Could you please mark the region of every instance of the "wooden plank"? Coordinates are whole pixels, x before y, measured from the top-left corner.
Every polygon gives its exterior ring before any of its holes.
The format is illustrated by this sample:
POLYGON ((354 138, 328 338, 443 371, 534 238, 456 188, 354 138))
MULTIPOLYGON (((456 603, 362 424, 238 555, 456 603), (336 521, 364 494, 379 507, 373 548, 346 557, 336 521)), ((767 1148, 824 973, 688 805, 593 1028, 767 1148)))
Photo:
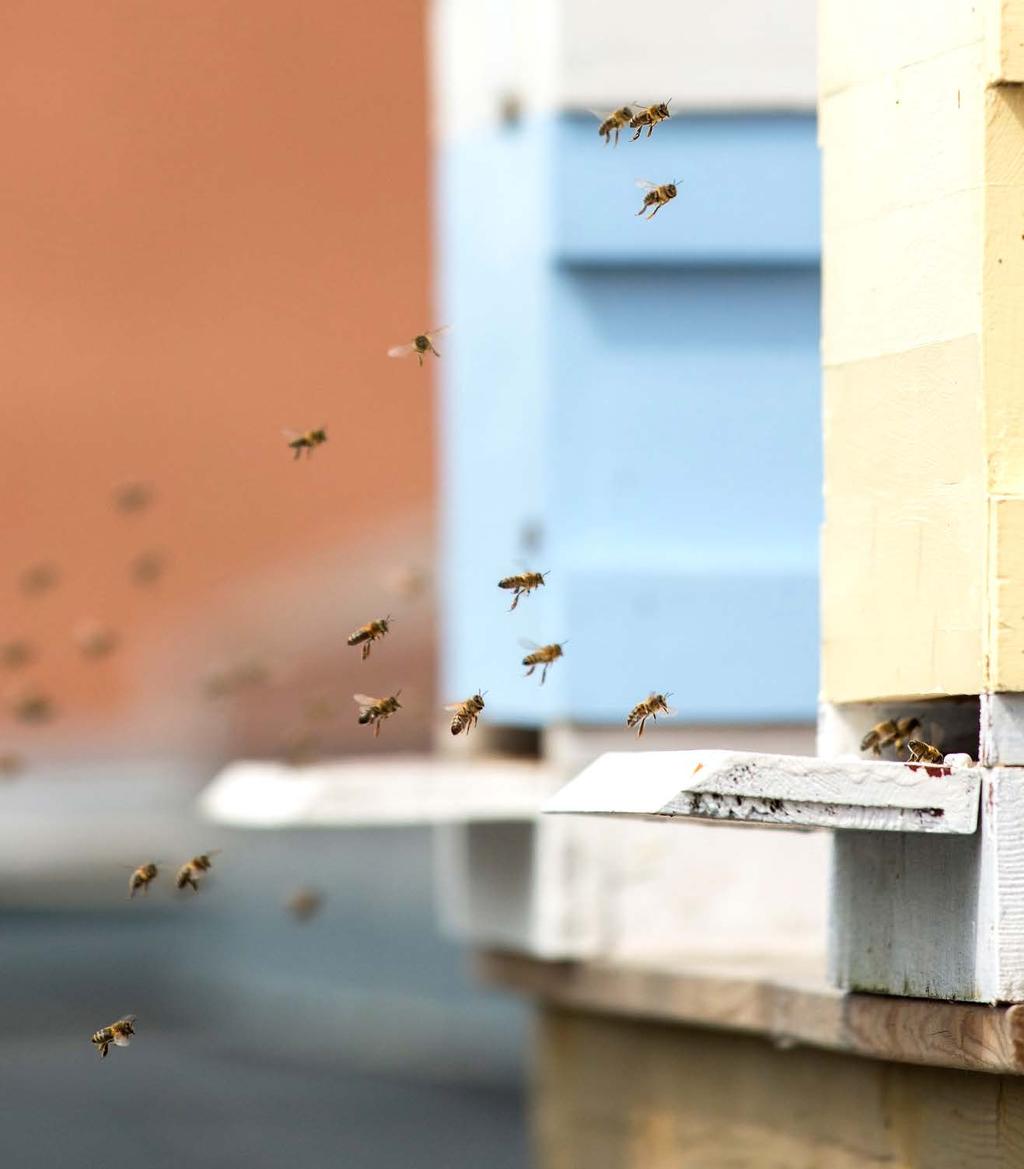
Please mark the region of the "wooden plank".
POLYGON ((349 827, 432 824, 472 821, 530 820, 537 815, 543 798, 558 787, 560 773, 542 764, 499 759, 462 761, 413 756, 392 756, 373 759, 363 757, 295 768, 269 761, 240 761, 227 766, 200 795, 200 810, 210 819, 236 827, 263 828, 314 826, 349 827))
POLYGON ((979 758, 984 765, 1024 766, 1024 693, 983 694, 980 699, 981 719, 981 736, 979 758))
POLYGON ((657 964, 619 963, 552 963, 509 952, 485 951, 477 955, 477 970, 486 982, 550 1004, 609 1015, 711 1027, 760 1035, 783 1046, 808 1045, 887 1061, 1013 1075, 1024 1075, 1024 1006, 998 1007, 860 994, 844 994, 826 985, 819 966, 774 962, 762 956, 728 963, 679 956, 659 959, 657 964))
POLYGON ((543 804, 545 814, 605 815, 743 821, 786 826, 941 834, 973 833, 977 826, 980 781, 978 770, 853 759, 832 760, 757 753, 707 750, 675 752, 659 751, 636 755, 614 752, 604 755, 543 804))

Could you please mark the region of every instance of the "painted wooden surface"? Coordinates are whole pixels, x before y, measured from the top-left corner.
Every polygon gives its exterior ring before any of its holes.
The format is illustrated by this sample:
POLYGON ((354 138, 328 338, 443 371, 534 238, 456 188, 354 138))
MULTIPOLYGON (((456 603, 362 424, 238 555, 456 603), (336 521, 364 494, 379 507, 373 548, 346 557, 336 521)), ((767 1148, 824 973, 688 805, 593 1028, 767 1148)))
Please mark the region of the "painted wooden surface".
POLYGON ((415 756, 392 756, 379 759, 357 758, 296 768, 268 761, 240 761, 229 765, 206 788, 199 799, 202 813, 215 821, 239 827, 262 828, 435 824, 444 822, 527 820, 537 815, 542 799, 559 785, 559 773, 540 764, 498 760, 467 762, 415 756))
POLYGON ((825 982, 821 960, 765 957, 725 960, 677 953, 653 962, 546 962, 521 954, 487 950, 477 955, 477 968, 484 981, 550 1005, 609 1016, 716 1028, 758 1035, 782 1047, 810 1046, 892 1062, 1012 1075, 1024 1075, 1024 1006, 997 1007, 838 992, 825 982))
POLYGON ((946 1169, 1015 1169, 1024 1163, 1024 1081, 1020 1077, 894 1064, 845 1054, 774 1045, 763 1039, 702 1029, 614 1019, 566 1010, 545 1009, 540 1018, 534 1101, 539 1169, 710 1169, 946 1169))
POLYGON ((1019 343, 1024 315, 1018 291, 1024 278, 1024 167, 1024 102, 1011 63, 1024 53, 1019 0, 977 4, 824 0, 822 16, 820 133, 823 151, 823 329, 826 517, 823 531, 822 690, 826 700, 848 702, 1024 690, 1024 505, 1024 361, 1019 343))
POLYGON ((790 826, 938 834, 974 832, 978 822, 979 770, 852 759, 833 760, 741 752, 707 750, 684 752, 653 752, 637 756, 612 752, 603 756, 543 804, 545 814, 557 813, 744 821, 790 826))
POLYGON ((979 757, 982 763, 989 765, 1024 766, 1024 693, 1007 693, 982 695, 980 708, 981 722, 981 739, 979 757))

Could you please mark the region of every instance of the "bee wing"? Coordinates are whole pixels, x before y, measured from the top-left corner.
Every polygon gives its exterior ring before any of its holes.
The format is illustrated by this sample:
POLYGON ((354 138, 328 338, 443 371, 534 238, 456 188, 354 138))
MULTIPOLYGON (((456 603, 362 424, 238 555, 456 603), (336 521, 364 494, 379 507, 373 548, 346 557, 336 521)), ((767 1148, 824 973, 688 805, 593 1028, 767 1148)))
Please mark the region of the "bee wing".
POLYGON ((380 701, 378 698, 362 694, 354 694, 353 697, 354 701, 361 707, 367 707, 375 705, 380 701))
POLYGON ((429 331, 425 335, 432 340, 437 337, 450 331, 452 326, 448 325, 445 325, 429 331))
POLYGON ((519 638, 518 641, 519 645, 523 648, 532 651, 541 648, 539 644, 526 638, 519 638))
POLYGON ((394 358, 399 358, 409 355, 415 351, 416 347, 414 342, 408 342, 408 343, 392 347, 387 350, 387 356, 394 358))
POLYGON ((446 711, 451 712, 461 711, 465 704, 461 702, 446 705, 442 708, 446 711))
POLYGON ((635 180, 635 185, 639 188, 646 190, 653 190, 657 188, 657 184, 652 183, 648 180, 642 179, 635 180))
POLYGON ((302 437, 302 433, 292 428, 283 428, 281 432, 282 436, 291 441, 302 437))
POLYGON ((609 114, 605 114, 598 111, 590 107, 587 111, 591 114, 601 122, 605 121, 609 114))

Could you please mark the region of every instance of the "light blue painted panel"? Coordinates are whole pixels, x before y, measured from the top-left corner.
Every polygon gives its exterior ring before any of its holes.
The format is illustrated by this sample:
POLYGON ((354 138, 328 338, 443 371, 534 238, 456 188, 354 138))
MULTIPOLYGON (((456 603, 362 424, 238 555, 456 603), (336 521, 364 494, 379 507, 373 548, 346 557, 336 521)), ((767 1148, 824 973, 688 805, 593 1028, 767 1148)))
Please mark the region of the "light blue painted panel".
POLYGON ((613 723, 651 686, 675 689, 682 716, 705 722, 813 718, 816 692, 817 627, 816 580, 820 482, 818 379, 817 168, 812 119, 767 117, 676 119, 648 141, 605 151, 590 122, 575 118, 525 124, 449 148, 440 161, 443 315, 457 325, 443 363, 443 682, 447 695, 489 687, 488 715, 497 722, 539 724, 558 719, 613 723), (650 224, 622 216, 604 192, 627 150, 686 154, 694 174, 728 188, 695 212, 680 199, 650 224), (519 637, 571 641, 543 689, 521 677, 519 637), (548 587, 510 613, 495 580, 516 568, 519 556, 552 573, 548 587), (632 229, 659 231, 657 247, 632 229), (767 185, 754 183, 761 166, 772 172, 767 185), (662 220, 676 213, 680 222, 664 230, 662 220))

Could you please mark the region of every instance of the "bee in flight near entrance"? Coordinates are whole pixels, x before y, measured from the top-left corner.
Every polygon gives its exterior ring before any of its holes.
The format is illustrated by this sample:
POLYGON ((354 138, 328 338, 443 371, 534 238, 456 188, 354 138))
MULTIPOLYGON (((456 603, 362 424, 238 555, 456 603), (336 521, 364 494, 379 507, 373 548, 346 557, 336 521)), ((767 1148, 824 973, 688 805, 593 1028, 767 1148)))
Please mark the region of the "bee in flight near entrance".
POLYGON ((175 882, 176 889, 182 890, 186 887, 191 887, 196 894, 199 890, 199 881, 205 873, 209 871, 212 866, 211 857, 217 855, 220 850, 213 850, 205 854, 197 855, 186 862, 180 867, 176 875, 175 882))
POLYGON ((109 656, 118 646, 118 635, 113 629, 95 622, 84 622, 73 630, 73 637, 82 655, 89 659, 99 659, 109 656))
POLYGON ((141 586, 148 586, 159 580, 166 568, 166 558, 160 551, 150 550, 137 555, 131 562, 129 566, 130 573, 135 583, 141 586))
POLYGON ((415 353, 419 364, 422 368, 425 356, 428 352, 433 353, 436 358, 441 356, 434 345, 434 340, 443 333, 447 332, 450 326, 444 326, 430 332, 426 332, 415 337, 408 343, 389 348, 388 357, 404 357, 415 353))
POLYGON ((646 720, 651 717, 656 721, 657 712, 663 713, 667 716, 675 713, 668 705, 667 700, 670 694, 652 693, 644 700, 636 704, 629 713, 626 720, 627 728, 637 727, 637 737, 642 736, 646 720))
POLYGON ((668 107, 672 99, 666 102, 654 104, 640 109, 629 119, 629 127, 635 131, 630 141, 636 141, 641 135, 642 131, 646 126, 648 139, 652 134, 654 127, 659 123, 671 117, 668 107))
POLYGON ((361 694, 356 694, 352 697, 359 706, 358 724, 363 725, 372 725, 374 729, 374 738, 379 736, 382 722, 402 707, 397 698, 402 691, 398 690, 394 695, 382 698, 378 698, 361 694))
POLYGON ((636 214, 641 217, 649 208, 653 208, 646 217, 650 221, 660 208, 676 197, 677 193, 676 181, 660 185, 656 185, 646 180, 637 180, 637 186, 645 190, 642 207, 636 214))
POLYGON ((50 562, 41 562, 31 566, 22 572, 19 581, 20 588, 23 593, 31 596, 40 595, 55 587, 60 581, 60 572, 56 565, 50 562))
POLYGON ((114 506, 123 513, 134 513, 145 509, 153 501, 154 491, 151 485, 145 482, 134 481, 121 484, 114 489, 114 506))
POLYGON ((362 644, 361 660, 366 660, 370 654, 372 643, 387 634, 392 617, 388 615, 387 617, 375 620, 364 625, 349 635, 346 642, 350 646, 362 644))
POLYGON ((323 894, 317 890, 309 888, 300 888, 291 895, 286 903, 287 910, 299 921, 307 921, 317 913, 322 906, 324 899, 323 894))
POLYGON ((18 669, 30 663, 35 657, 35 650, 31 643, 24 639, 16 638, 0 644, 0 666, 9 669, 18 669))
POLYGON ((149 886, 158 874, 158 867, 156 863, 148 862, 134 869, 129 879, 129 898, 133 899, 136 892, 140 890, 147 894, 149 886))
POLYGON ((287 440, 288 447, 294 451, 294 460, 300 459, 304 450, 309 457, 315 448, 327 441, 326 427, 312 429, 305 432, 297 432, 293 430, 282 431, 287 440))
POLYGON ((445 706, 445 710, 453 713, 450 727, 452 735, 457 735, 465 731, 467 735, 471 729, 477 725, 479 713, 484 709, 485 705, 482 692, 477 692, 465 701, 445 706))
POLYGON ((893 746, 897 752, 901 751, 913 733, 921 727, 920 720, 915 717, 906 717, 899 719, 890 719, 880 722, 870 729, 861 740, 860 751, 870 750, 879 757, 885 747, 893 746))
POLYGON ((606 145, 610 142, 613 133, 615 145, 618 144, 620 132, 629 126, 634 114, 633 109, 627 105, 617 109, 606 116, 596 111, 591 111, 600 121, 598 132, 600 136, 604 138, 606 145))
POLYGON ((550 573, 525 572, 503 578, 498 583, 498 588, 506 590, 513 590, 513 599, 509 611, 516 609, 520 596, 526 596, 538 587, 544 586, 546 576, 550 573))
POLYGON ((916 739, 910 739, 907 743, 908 761, 912 763, 940 764, 944 763, 944 753, 935 746, 916 739))
POLYGON ((547 670, 551 664, 563 655, 563 647, 567 642, 537 646, 533 643, 523 641, 523 646, 532 649, 522 660, 523 665, 529 667, 526 672, 525 677, 532 675, 539 664, 543 666, 540 682, 542 686, 546 679, 547 670))
POLYGON ((123 1047, 128 1046, 134 1033, 134 1023, 137 1017, 133 1014, 124 1017, 112 1024, 97 1031, 91 1038, 91 1042, 97 1047, 101 1058, 106 1058, 111 1044, 123 1047))

